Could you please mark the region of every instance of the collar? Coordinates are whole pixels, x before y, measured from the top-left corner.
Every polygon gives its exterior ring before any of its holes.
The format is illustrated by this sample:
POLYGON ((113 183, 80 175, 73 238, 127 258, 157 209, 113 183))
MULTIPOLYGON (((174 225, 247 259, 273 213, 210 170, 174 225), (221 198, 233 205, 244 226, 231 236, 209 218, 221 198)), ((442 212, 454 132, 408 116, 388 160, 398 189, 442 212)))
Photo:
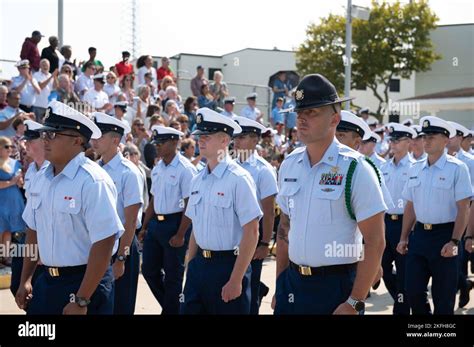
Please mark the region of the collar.
POLYGON ((240 164, 245 164, 245 163, 251 166, 256 166, 256 161, 257 161, 259 157, 259 156, 255 149, 254 151, 251 156, 250 156, 243 162, 240 161, 240 159, 238 160, 240 164))
POLYGON ((121 152, 117 152, 117 153, 107 164, 103 164, 103 163, 101 159, 101 166, 105 167, 106 166, 110 167, 111 169, 115 170, 122 161, 124 158, 121 152))
MULTIPOLYGON (((319 165, 320 163, 324 163, 331 166, 335 166, 337 163, 338 156, 339 154, 339 150, 341 145, 339 141, 335 138, 334 137, 333 141, 328 148, 324 154, 322 158, 316 165, 319 165)), ((298 160, 299 164, 302 160, 306 166, 310 168, 311 166, 307 150, 307 148, 303 151, 304 155, 299 158, 298 160)))
MULTIPOLYGON (((447 160, 447 156, 445 152, 444 152, 438 160, 431 166, 434 166, 440 169, 443 169, 447 160)), ((429 168, 428 161, 428 157, 423 163, 422 170, 426 168, 429 168)))
POLYGON ((232 160, 228 154, 227 154, 224 159, 221 160, 211 173, 209 173, 208 166, 206 165, 204 176, 204 178, 209 175, 213 175, 217 177, 217 178, 221 178, 232 160))
POLYGON ((170 163, 171 164, 166 165, 162 159, 160 162, 163 167, 177 167, 177 166, 180 161, 180 154, 181 153, 177 152, 173 159, 170 163))
POLYGON ((390 161, 390 163, 395 166, 405 166, 409 161, 409 153, 407 153, 400 161, 398 164, 398 165, 394 163, 394 159, 393 157, 390 161))
MULTIPOLYGON (((80 166, 86 161, 86 158, 83 152, 78 153, 73 159, 69 161, 60 174, 56 176, 62 175, 65 176, 71 180, 75 177, 80 166)), ((54 167, 51 163, 46 170, 45 174, 51 178, 55 177, 54 176, 54 167)))

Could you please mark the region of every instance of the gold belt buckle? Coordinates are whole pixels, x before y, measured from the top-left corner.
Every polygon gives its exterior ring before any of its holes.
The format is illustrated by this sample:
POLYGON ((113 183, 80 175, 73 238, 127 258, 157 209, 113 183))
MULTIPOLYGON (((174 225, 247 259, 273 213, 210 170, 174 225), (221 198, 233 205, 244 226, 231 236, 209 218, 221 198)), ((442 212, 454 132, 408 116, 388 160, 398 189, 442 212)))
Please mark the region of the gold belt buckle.
POLYGON ((300 264, 299 269, 299 273, 304 276, 311 276, 312 274, 311 267, 307 266, 301 266, 300 264))
POLYGON ((392 221, 397 221, 399 219, 398 215, 394 214, 392 214, 390 218, 391 218, 392 221))
POLYGON ((59 275, 59 269, 57 267, 51 268, 52 267, 48 268, 49 275, 52 277, 58 277, 59 275))
POLYGON ((423 224, 424 228, 424 230, 432 230, 432 224, 423 224))
POLYGON ((164 221, 165 219, 164 215, 157 215, 158 222, 159 221, 164 221))
POLYGON ((211 251, 209 250, 203 250, 202 253, 203 257, 206 258, 211 258, 211 251))

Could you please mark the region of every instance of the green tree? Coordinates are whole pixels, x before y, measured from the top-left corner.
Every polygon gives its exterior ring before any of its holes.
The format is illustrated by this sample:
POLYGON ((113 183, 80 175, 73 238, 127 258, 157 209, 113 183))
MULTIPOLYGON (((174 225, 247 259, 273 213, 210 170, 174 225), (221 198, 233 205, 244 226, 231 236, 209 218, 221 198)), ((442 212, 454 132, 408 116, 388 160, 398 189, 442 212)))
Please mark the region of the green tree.
MULTIPOLYGON (((435 52, 429 36, 431 31, 436 28, 436 23, 438 19, 429 7, 426 0, 414 1, 407 4, 379 2, 373 0, 369 20, 365 21, 354 18, 352 22, 352 73, 351 88, 369 88, 380 102, 376 112, 378 116, 384 105, 388 104, 388 94, 391 77, 398 76, 405 78, 409 78, 413 72, 427 71, 434 61, 442 57, 435 52), (383 85, 383 91, 377 90, 379 85, 383 85)), ((342 91, 344 86, 345 26, 345 16, 330 15, 326 18, 322 18, 320 24, 310 24, 307 29, 307 38, 296 52, 297 68, 302 75, 318 72, 324 75, 335 84, 338 91, 342 91)))

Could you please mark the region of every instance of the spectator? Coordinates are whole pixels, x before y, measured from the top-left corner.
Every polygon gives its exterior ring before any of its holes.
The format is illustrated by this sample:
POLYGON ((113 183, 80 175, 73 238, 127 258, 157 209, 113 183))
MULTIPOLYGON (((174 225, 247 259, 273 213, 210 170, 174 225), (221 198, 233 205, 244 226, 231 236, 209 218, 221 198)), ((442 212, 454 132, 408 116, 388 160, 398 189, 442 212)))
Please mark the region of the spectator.
POLYGON ((19 71, 19 75, 12 78, 11 89, 16 91, 20 93, 20 106, 24 111, 28 112, 32 112, 32 106, 35 100, 37 94, 41 92, 39 85, 33 77, 31 72, 29 69, 29 64, 27 60, 22 60, 16 64, 19 71))
POLYGON ((110 111, 114 106, 109 102, 109 98, 107 94, 103 90, 105 82, 104 76, 101 72, 93 77, 94 89, 90 89, 84 96, 84 100, 83 101, 87 103, 93 107, 97 111, 105 112, 110 111))
POLYGON ((285 136, 283 131, 284 129, 284 123, 280 121, 277 121, 275 125, 276 130, 276 134, 274 131, 274 143, 277 148, 282 152, 282 147, 285 142, 285 136))
POLYGON ((236 115, 233 111, 235 102, 235 98, 233 97, 228 97, 224 99, 224 111, 221 112, 221 114, 231 118, 236 115))
POLYGON ((276 102, 276 106, 272 111, 271 124, 273 128, 275 126, 277 122, 283 123, 284 125, 284 114, 281 112, 283 108, 283 104, 284 100, 283 98, 279 97, 276 102))
POLYGON ((162 57, 161 61, 162 65, 157 70, 157 83, 159 87, 161 87, 161 83, 164 78, 164 77, 168 76, 172 79, 173 83, 175 81, 175 77, 173 72, 169 66, 170 64, 169 58, 165 57, 162 57))
POLYGON ((262 157, 269 162, 271 162, 275 156, 280 155, 280 151, 279 150, 275 145, 273 139, 274 141, 274 134, 272 130, 267 131, 267 132, 262 134, 261 144, 262 150, 262 157))
POLYGON ((181 113, 184 109, 181 103, 181 99, 178 93, 178 89, 173 85, 169 85, 167 88, 166 86, 165 97, 162 103, 163 108, 169 100, 174 100, 177 106, 181 113))
POLYGON ((197 74, 191 81, 191 89, 194 96, 198 97, 201 95, 202 87, 203 84, 209 84, 208 80, 204 77, 204 68, 200 65, 198 66, 197 67, 197 74))
POLYGON ((295 96, 296 89, 295 88, 291 90, 290 95, 291 97, 289 101, 284 105, 284 109, 289 111, 285 113, 285 125, 287 132, 290 128, 291 129, 296 127, 296 123, 297 115, 294 111, 296 105, 295 96))
POLYGON ((43 36, 39 31, 33 31, 31 38, 26 38, 22 46, 20 57, 23 60, 27 60, 30 62, 32 70, 37 71, 40 67, 40 56, 39 51, 37 46, 43 36))
POLYGON ((152 127, 156 125, 166 126, 164 120, 162 116, 156 113, 154 113, 149 119, 149 129, 150 131, 152 127))
POLYGON ((150 89, 147 85, 143 85, 138 88, 138 98, 135 98, 134 106, 134 110, 136 111, 135 117, 144 119, 147 112, 148 107, 150 104, 150 89))
POLYGON ((61 73, 66 73, 63 70, 64 66, 67 65, 71 67, 72 71, 71 80, 74 81, 78 73, 78 68, 76 64, 76 60, 75 58, 73 62, 71 59, 72 55, 72 49, 70 45, 65 45, 61 47, 60 52, 63 56, 65 60, 63 65, 60 69, 61 73))
POLYGON ((2 85, 0 85, 0 111, 4 109, 4 108, 8 106, 7 101, 8 88, 6 86, 2 85))
MULTIPOLYGON (((25 232, 26 226, 22 218, 22 214, 25 206, 23 197, 19 187, 23 187, 23 181, 20 162, 11 158, 10 157, 13 145, 10 139, 5 137, 0 137, 0 201, 7 202, 2 204, 0 211, 0 242, 4 250, 10 248, 6 245, 11 241, 11 232, 25 232)), ((5 265, 11 266, 11 259, 1 257, 0 262, 5 265)))
POLYGON ((48 104, 48 98, 52 90, 57 88, 57 80, 58 72, 57 68, 51 75, 50 70, 50 62, 45 58, 40 61, 40 70, 33 74, 33 78, 37 81, 41 91, 36 97, 33 106, 32 110, 36 117, 36 121, 42 123, 43 117, 46 111, 48 104))
POLYGON ((116 64, 115 66, 117 71, 117 75, 120 80, 122 77, 133 73, 133 65, 129 63, 130 53, 127 51, 123 51, 122 54, 122 61, 116 64))
POLYGON ((189 123, 189 118, 185 114, 181 114, 177 119, 180 125, 180 129, 177 129, 182 132, 186 138, 190 136, 189 123))
POLYGON ((84 73, 80 75, 75 84, 75 91, 81 99, 82 101, 84 97, 84 96, 88 90, 92 89, 94 86, 93 77, 92 77, 95 73, 96 72, 96 68, 93 62, 88 62, 84 64, 83 69, 84 73))
POLYGON ((283 147, 284 152, 285 150, 285 155, 286 155, 290 154, 293 150, 299 147, 300 147, 304 145, 299 141, 297 129, 296 127, 294 128, 289 129, 288 134, 288 139, 284 146, 283 147))
MULTIPOLYGON (((0 113, 0 136, 11 137, 15 136, 15 131, 12 126, 13 121, 17 118, 21 117, 22 114, 25 114, 24 111, 19 108, 20 96, 18 92, 13 90, 7 94, 7 100, 8 106, 3 109, 0 113)), ((34 114, 28 114, 32 117, 34 117, 34 114)))
POLYGON ((179 122, 176 120, 172 120, 170 123, 169 127, 173 128, 179 131, 180 131, 181 127, 179 122))
POLYGON ((209 86, 207 84, 203 84, 201 87, 201 95, 198 96, 198 104, 200 108, 205 107, 209 108, 213 110, 216 108, 216 102, 213 97, 209 90, 209 86))
POLYGON ((147 73, 151 73, 153 83, 157 80, 156 71, 156 69, 152 67, 153 63, 153 58, 149 55, 148 55, 143 59, 144 65, 139 68, 138 67, 137 76, 137 81, 139 86, 144 85, 145 83, 145 74, 147 73))
POLYGON ((69 78, 69 82, 70 80, 72 90, 74 91, 75 83, 73 79, 73 73, 74 71, 72 66, 68 64, 63 64, 63 65, 60 71, 60 74, 66 74, 69 78))
POLYGON ((166 124, 170 124, 172 121, 176 121, 181 114, 175 101, 173 100, 168 100, 165 106, 164 111, 162 114, 166 124))
POLYGON ((213 96, 215 101, 216 101, 217 106, 222 108, 224 105, 224 100, 229 94, 227 85, 223 80, 223 76, 222 72, 218 71, 215 71, 214 74, 213 79, 214 79, 213 83, 209 86, 210 91, 213 96))
POLYGON ((155 115, 160 115, 160 113, 161 109, 159 105, 154 104, 150 104, 147 109, 146 114, 144 121, 144 124, 147 129, 151 129, 152 124, 151 123, 151 117, 155 115))
POLYGON ((145 162, 145 160, 144 149, 146 144, 149 142, 150 138, 151 137, 149 132, 145 128, 143 120, 139 118, 137 118, 133 121, 132 126, 133 145, 134 143, 139 149, 142 155, 141 154, 141 159, 148 167, 152 168, 154 164, 154 162, 151 167, 146 160, 145 162))
POLYGON ((58 37, 52 36, 49 39, 50 46, 47 47, 43 49, 41 55, 41 59, 46 59, 49 61, 50 65, 49 72, 52 73, 57 69, 59 70, 62 66, 65 60, 65 59, 62 55, 57 48, 59 43, 58 37))
POLYGON ((87 68, 87 63, 92 63, 92 64, 95 68, 98 74, 99 73, 103 71, 104 66, 100 60, 96 60, 97 50, 95 47, 89 47, 88 51, 89 55, 89 60, 84 63, 82 67, 82 72, 85 72, 87 68))
POLYGON ((196 120, 196 111, 198 108, 197 98, 193 96, 189 96, 186 100, 184 104, 184 113, 187 117, 188 115, 189 123, 189 127, 193 132, 195 124, 196 120))
POLYGON ((140 172, 142 178, 145 183, 143 186, 143 190, 142 195, 144 203, 143 206, 143 211, 146 211, 149 203, 149 198, 148 187, 151 182, 151 171, 141 160, 141 154, 138 148, 133 144, 130 143, 125 146, 123 153, 124 157, 128 159, 137 166, 140 172))
POLYGON ((111 104, 115 104, 117 101, 118 96, 121 94, 121 90, 119 86, 117 84, 117 78, 115 74, 116 73, 110 72, 106 74, 106 83, 104 87, 104 91, 107 95, 111 104))
POLYGON ((57 100, 63 103, 70 105, 76 105, 80 103, 80 99, 77 95, 73 90, 72 84, 69 75, 65 74, 58 75, 58 87, 56 91, 57 96, 57 100))
POLYGON ((196 141, 191 138, 187 138, 181 141, 181 146, 180 150, 183 156, 184 156, 195 166, 198 171, 200 171, 205 167, 205 163, 201 162, 202 157, 203 156, 199 155, 195 158, 196 148, 196 141))
POLYGON ((166 94, 166 90, 168 86, 174 86, 174 84, 173 79, 169 76, 165 76, 162 80, 160 84, 160 89, 158 93, 158 94, 162 100, 166 99, 167 98, 166 94))
POLYGON ((17 118, 13 121, 12 126, 15 131, 15 135, 11 138, 13 146, 12 151, 10 157, 16 160, 22 160, 26 151, 25 142, 22 138, 23 138, 25 130, 24 120, 23 116, 17 118))
POLYGON ((157 90, 157 89, 154 83, 153 84, 153 79, 152 74, 148 72, 149 73, 145 73, 144 77, 145 81, 145 85, 147 85, 150 89, 150 95, 151 101, 154 101, 157 90))
POLYGON ((129 74, 124 76, 120 84, 120 86, 122 94, 129 105, 132 105, 135 96, 135 92, 133 86, 134 79, 134 75, 133 74, 129 74))
POLYGON ((117 119, 121 121, 125 124, 131 127, 130 124, 129 120, 126 117, 127 107, 128 105, 126 101, 119 101, 114 104, 114 114, 117 119))
POLYGON ((275 80, 272 88, 274 95, 273 93, 272 109, 276 107, 276 103, 278 98, 282 98, 284 99, 288 94, 288 92, 290 88, 286 79, 286 72, 282 71, 278 72, 278 76, 275 80))
POLYGON ((248 103, 241 111, 241 116, 257 121, 263 124, 263 115, 260 110, 256 107, 256 103, 257 93, 253 92, 253 93, 248 94, 246 99, 248 103))

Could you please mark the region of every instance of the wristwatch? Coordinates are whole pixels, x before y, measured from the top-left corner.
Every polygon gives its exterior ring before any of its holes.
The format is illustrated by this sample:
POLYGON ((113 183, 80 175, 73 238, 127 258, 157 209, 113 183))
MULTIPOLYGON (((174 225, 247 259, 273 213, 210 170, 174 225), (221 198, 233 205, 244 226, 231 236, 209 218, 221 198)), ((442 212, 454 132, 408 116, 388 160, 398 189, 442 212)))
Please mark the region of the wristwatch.
POLYGON ((351 306, 359 313, 360 313, 365 310, 365 303, 362 301, 357 300, 351 297, 349 297, 346 302, 351 306))
POLYGON ((118 255, 116 258, 117 260, 122 262, 126 261, 127 256, 125 255, 118 255))
POLYGON ((89 305, 91 301, 85 298, 81 297, 75 297, 75 303, 80 307, 87 307, 88 303, 89 305))
POLYGON ((263 246, 269 247, 270 244, 267 242, 261 241, 258 243, 258 247, 263 246))
POLYGON ((454 246, 458 246, 460 242, 461 241, 454 238, 453 237, 450 241, 456 245, 454 246))

